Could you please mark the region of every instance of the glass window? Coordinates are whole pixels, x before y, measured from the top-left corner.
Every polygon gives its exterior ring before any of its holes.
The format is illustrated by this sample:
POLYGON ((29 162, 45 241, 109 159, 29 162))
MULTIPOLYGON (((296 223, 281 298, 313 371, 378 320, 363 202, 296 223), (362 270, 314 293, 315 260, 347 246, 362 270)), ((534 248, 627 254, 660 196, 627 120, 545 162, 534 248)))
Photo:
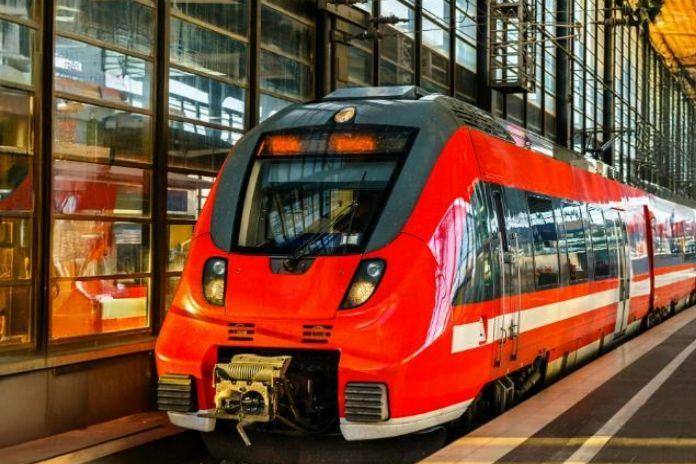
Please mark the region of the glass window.
POLYGON ((14 23, 0 19, 0 80, 26 85, 30 85, 32 81, 33 57, 32 50, 34 50, 34 33, 30 28, 14 23))
POLYGON ((349 78, 351 83, 354 84, 368 86, 372 84, 372 64, 373 66, 372 54, 356 47, 354 46, 349 48, 349 78))
POLYGON ((213 76, 224 76, 242 83, 246 82, 247 62, 246 44, 230 37, 177 18, 173 16, 171 20, 170 45, 170 59, 174 63, 207 73, 213 76))
POLYGON ((446 0, 422 0, 422 5, 423 11, 433 16, 433 18, 445 24, 449 24, 450 18, 450 2, 446 0))
POLYGON ((54 340, 82 336, 146 328, 149 324, 148 304, 150 280, 146 278, 130 278, 126 279, 62 280, 55 281, 52 290, 52 308, 50 322, 50 339, 54 340))
POLYGON ((177 275, 178 276, 172 276, 167 278, 166 282, 165 305, 165 310, 170 307, 179 284, 181 277, 177 275))
MULTIPOLYGON (((32 306, 31 285, 4 286, 0 287, 0 349, 9 346, 25 344, 31 341, 32 314, 32 306)), ((4 265, 1 261, 0 265, 4 265)), ((4 257, 1 258, 4 262, 4 257)))
POLYGON ((381 15, 385 17, 393 16, 406 21, 400 22, 395 25, 389 27, 393 27, 412 39, 414 38, 415 20, 415 13, 412 6, 408 6, 397 0, 393 0, 386 2, 382 1, 380 6, 381 10, 381 15))
POLYGON ((52 250, 53 271, 55 277, 85 277, 148 273, 150 269, 150 224, 116 221, 59 219, 54 221, 52 232, 52 250))
POLYGON ((388 34, 380 41, 380 85, 397 85, 412 84, 414 81, 414 41, 403 34, 388 34))
POLYGON ((193 235, 194 225, 190 224, 184 224, 182 225, 170 225, 168 234, 169 238, 169 248, 167 268, 167 272, 181 272, 188 256, 191 240, 193 235))
POLYGON ((311 61, 313 55, 312 50, 313 42, 312 38, 313 34, 312 28, 281 13, 271 8, 264 6, 262 8, 261 27, 262 29, 261 40, 262 47, 267 50, 294 57, 307 62, 311 61))
POLYGON ((221 167, 232 146, 241 137, 241 133, 207 126, 174 120, 170 120, 169 125, 168 151, 169 155, 169 165, 179 167, 204 170, 216 173, 221 167))
POLYGON ((30 94, 23 92, 0 87, 0 151, 20 154, 29 154, 33 153, 33 138, 34 134, 33 129, 33 98, 30 94))
POLYGON ((32 158, 24 155, 19 155, 0 153, 0 211, 24 211, 31 212, 33 209, 33 184, 32 180, 33 162, 32 158))
POLYGON ((127 104, 137 107, 150 108, 150 90, 152 71, 152 64, 141 59, 114 51, 58 36, 56 43, 55 54, 56 89, 77 95, 127 104))
POLYGON ((584 223, 580 206, 576 205, 564 205, 562 209, 563 219, 566 232, 566 240, 568 252, 570 282, 576 282, 588 279, 588 264, 584 223))
POLYGON ((261 56, 261 89, 300 99, 306 99, 311 97, 313 86, 310 66, 299 62, 293 59, 282 56, 273 53, 262 51, 261 56))
POLYGON ((111 165, 62 161, 54 161, 54 212, 58 214, 71 215, 130 216, 149 216, 150 211, 149 204, 151 172, 147 170, 111 165))
POLYGON ((4 283, 20 281, 29 281, 32 277, 31 261, 32 255, 32 222, 30 219, 5 217, 0 219, 0 282, 4 283))
POLYGON ((187 174, 171 172, 168 175, 167 211, 171 219, 187 219, 192 221, 196 220, 208 196, 214 180, 214 177, 191 174, 187 174))
POLYGON ((32 0, 14 0, 12 1, 3 1, 0 5, 0 14, 16 17, 22 19, 33 19, 33 4, 32 0))
POLYGON ((532 196, 529 196, 528 203, 533 240, 534 262, 537 287, 543 287, 551 285, 555 285, 559 283, 559 272, 558 239, 557 231, 553 208, 551 200, 532 196))
POLYGON ((203 22, 217 27, 246 38, 248 34, 249 12, 249 0, 240 0, 221 2, 202 2, 198 0, 172 0, 171 5, 173 11, 182 13, 203 22))
POLYGON ((423 30, 422 39, 424 46, 437 51, 445 56, 449 56, 449 33, 440 26, 429 20, 424 18, 423 21, 423 30))
MULTIPOLYGON (((305 0, 264 0, 264 3, 272 4, 286 11, 291 12, 301 18, 312 21, 314 20, 316 12, 316 5, 305 0)), ((370 3, 372 0, 368 0, 370 3)))
POLYGON ((170 72, 169 93, 169 110, 171 115, 179 116, 204 122, 209 122, 227 126, 234 129, 244 129, 245 101, 246 89, 210 78, 172 68, 170 72))
POLYGON ((611 266, 608 246, 606 224, 604 220, 604 216, 602 210, 590 206, 589 211, 591 226, 591 238, 593 254, 594 278, 597 280, 608 278, 611 274, 611 266))
POLYGON ((393 157, 363 159, 346 155, 337 156, 311 157, 298 157, 279 159, 263 159, 256 162, 252 176, 258 182, 249 186, 239 239, 239 245, 247 250, 262 253, 293 253, 301 252, 319 255, 333 254, 342 251, 358 252, 366 243, 370 227, 384 203, 390 181, 396 169, 397 159, 393 157))
POLYGON ((59 0, 57 7, 56 25, 58 30, 75 33, 137 52, 149 55, 153 54, 154 20, 154 9, 134 1, 124 0, 59 0))
POLYGON ((150 161, 151 151, 151 116, 93 105, 65 99, 57 99, 54 114, 54 146, 55 156, 59 158, 76 158, 92 161, 107 161, 112 162, 116 160, 146 162, 150 161))
POLYGON ((260 108, 259 112, 260 114, 259 118, 260 122, 261 122, 279 111, 284 108, 292 104, 293 102, 268 95, 264 94, 261 94, 260 99, 260 108))

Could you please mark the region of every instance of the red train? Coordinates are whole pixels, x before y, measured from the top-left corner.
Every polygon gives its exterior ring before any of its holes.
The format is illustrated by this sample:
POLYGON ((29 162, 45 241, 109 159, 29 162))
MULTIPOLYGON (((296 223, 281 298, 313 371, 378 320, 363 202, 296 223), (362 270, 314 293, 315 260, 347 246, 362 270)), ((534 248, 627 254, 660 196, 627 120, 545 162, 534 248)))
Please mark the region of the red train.
POLYGON ((245 439, 244 427, 316 433, 338 431, 348 440, 374 439, 405 434, 474 415, 486 408, 502 410, 543 381, 556 376, 640 328, 696 302, 696 210, 619 183, 534 151, 558 151, 476 108, 444 96, 424 95, 415 87, 343 89, 318 102, 292 106, 269 119, 239 142, 219 175, 197 225, 184 274, 157 343, 158 403, 176 425, 211 432, 217 421, 231 419, 245 439))

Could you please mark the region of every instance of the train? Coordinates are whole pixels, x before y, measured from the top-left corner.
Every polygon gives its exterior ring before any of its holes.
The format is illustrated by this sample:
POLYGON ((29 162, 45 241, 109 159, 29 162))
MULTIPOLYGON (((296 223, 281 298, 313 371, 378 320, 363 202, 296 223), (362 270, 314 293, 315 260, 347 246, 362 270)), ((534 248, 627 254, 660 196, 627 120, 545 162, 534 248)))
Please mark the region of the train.
POLYGON ((236 144, 220 172, 196 224, 185 269, 156 343, 158 407, 178 426, 205 432, 234 426, 248 445, 248 430, 295 434, 340 434, 349 442, 401 436, 502 411, 548 382, 673 313, 696 303, 696 211, 692 204, 617 182, 595 165, 467 103, 409 86, 338 89, 317 101, 289 106, 249 132, 236 144))

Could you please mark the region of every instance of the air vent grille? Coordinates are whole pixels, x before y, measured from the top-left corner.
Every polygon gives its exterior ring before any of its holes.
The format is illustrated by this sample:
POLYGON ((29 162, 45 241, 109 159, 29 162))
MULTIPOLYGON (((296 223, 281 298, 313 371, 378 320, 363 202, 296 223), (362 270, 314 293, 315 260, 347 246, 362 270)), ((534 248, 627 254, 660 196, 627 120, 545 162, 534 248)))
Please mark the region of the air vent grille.
POLYGON ((157 404, 158 410, 166 411, 193 412, 197 410, 196 392, 194 378, 188 375, 168 374, 159 377, 157 387, 157 404))
POLYGON ((387 420, 389 417, 389 410, 387 388, 386 384, 374 383, 348 383, 345 392, 345 417, 347 421, 364 422, 375 422, 387 420))
POLYGON ((510 134, 494 117, 482 110, 474 106, 448 98, 447 100, 450 104, 450 107, 458 122, 462 125, 496 137, 514 143, 514 140, 510 134))
POLYGON ((333 326, 327 325, 303 325, 302 336, 302 343, 315 343, 319 344, 328 343, 330 336, 331 338, 333 326))
POLYGON ((229 330, 228 328, 229 335, 228 339, 232 341, 253 341, 255 333, 255 324, 247 323, 238 323, 230 322, 228 324, 229 330))

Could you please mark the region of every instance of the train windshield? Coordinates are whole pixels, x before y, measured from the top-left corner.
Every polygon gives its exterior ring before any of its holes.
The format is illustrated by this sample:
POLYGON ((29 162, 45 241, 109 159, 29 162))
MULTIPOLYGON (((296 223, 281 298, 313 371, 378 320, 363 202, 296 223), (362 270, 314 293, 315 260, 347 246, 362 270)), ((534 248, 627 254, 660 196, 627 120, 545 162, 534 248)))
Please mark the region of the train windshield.
POLYGON ((368 235, 381 211, 400 160, 398 156, 390 155, 364 156, 334 155, 312 156, 273 157, 257 159, 252 170, 243 210, 238 244, 244 251, 271 254, 329 255, 361 252, 365 247, 368 235))

